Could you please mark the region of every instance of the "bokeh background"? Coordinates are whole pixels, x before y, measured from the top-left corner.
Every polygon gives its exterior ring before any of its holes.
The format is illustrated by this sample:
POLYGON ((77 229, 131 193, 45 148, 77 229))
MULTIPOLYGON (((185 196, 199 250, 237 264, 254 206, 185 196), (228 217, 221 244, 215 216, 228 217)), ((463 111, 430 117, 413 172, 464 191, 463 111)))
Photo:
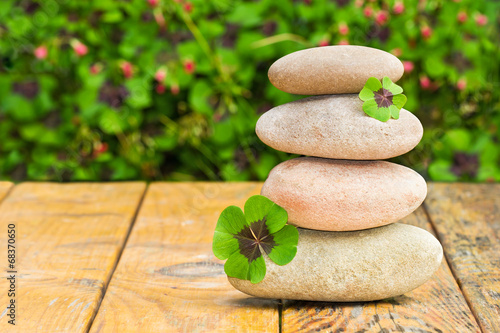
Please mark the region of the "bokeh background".
POLYGON ((267 80, 267 70, 274 61, 289 53, 309 47, 340 44, 366 45, 391 52, 404 62, 406 73, 400 81, 408 98, 405 108, 415 113, 425 127, 424 138, 415 150, 392 161, 409 166, 430 180, 495 182, 500 180, 500 36, 500 2, 471 0, 350 1, 346 0, 209 0, 106 0, 84 1, 58 0, 2 0, 0 4, 0 178, 9 180, 94 181, 141 179, 150 180, 263 180, 274 165, 293 156, 268 148, 255 136, 254 127, 259 116, 272 107, 301 98, 277 90, 267 80))

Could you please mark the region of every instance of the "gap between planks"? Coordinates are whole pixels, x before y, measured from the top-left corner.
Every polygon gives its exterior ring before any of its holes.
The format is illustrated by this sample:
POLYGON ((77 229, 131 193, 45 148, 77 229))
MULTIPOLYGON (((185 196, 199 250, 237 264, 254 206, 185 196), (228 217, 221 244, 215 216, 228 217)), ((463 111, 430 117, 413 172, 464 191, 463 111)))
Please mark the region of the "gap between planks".
MULTIPOLYGON (((447 263, 449 267, 453 277, 455 280, 466 302, 466 303, 474 317, 475 321, 483 333, 483 331, 476 313, 473 308, 471 302, 464 292, 462 284, 457 276, 456 272, 452 265, 452 263, 449 258, 447 254, 447 248, 443 245, 443 256, 447 263)), ((436 227, 434 222, 429 213, 427 205, 424 200, 423 205, 421 205, 429 223, 435 236, 442 245, 443 243, 442 237, 439 234, 436 227)))
MULTIPOLYGON (((54 332, 59 331, 85 332, 101 298, 104 287, 111 277, 111 271, 117 261, 138 204, 146 189, 146 183, 98 184, 94 183, 68 184, 46 183, 22 183, 11 188, 12 184, 0 182, 0 200, 10 188, 10 193, 1 203, 0 223, 17 222, 24 228, 19 231, 19 241, 23 243, 23 255, 19 257, 19 296, 16 292, 16 300, 24 304, 23 309, 30 316, 19 316, 20 324, 27 331, 45 330, 54 332), (123 200, 114 203, 116 194, 123 195, 123 200), (52 314, 46 311, 52 306, 52 314), (78 309, 76 315, 71 313, 78 309)), ((0 242, 4 241, 5 235, 0 235, 0 242)), ((0 298, 4 304, 5 294, 0 298)))
POLYGON ((437 231, 446 254, 447 259, 454 276, 476 320, 484 333, 495 332, 500 332, 500 289, 498 283, 500 276, 498 268, 498 254, 500 250, 500 213, 500 184, 442 183, 429 183, 429 194, 424 204, 429 214, 431 222, 437 231))
POLYGON ((6 182, 0 181, 0 204, 8 197, 13 190, 15 186, 14 184, 10 182, 6 182), (3 192, 4 190, 4 188, 6 188, 5 192, 3 192))
POLYGON ((92 317, 89 322, 86 332, 89 332, 96 316, 99 311, 100 307, 108 289, 108 287, 111 281, 122 256, 124 250, 128 242, 129 238, 137 219, 140 210, 144 201, 144 199, 149 188, 149 184, 146 184, 146 188, 144 190, 137 206, 134 213, 133 217, 122 246, 118 254, 117 258, 111 271, 109 278, 106 283, 103 287, 101 294, 101 298, 100 298, 92 317))

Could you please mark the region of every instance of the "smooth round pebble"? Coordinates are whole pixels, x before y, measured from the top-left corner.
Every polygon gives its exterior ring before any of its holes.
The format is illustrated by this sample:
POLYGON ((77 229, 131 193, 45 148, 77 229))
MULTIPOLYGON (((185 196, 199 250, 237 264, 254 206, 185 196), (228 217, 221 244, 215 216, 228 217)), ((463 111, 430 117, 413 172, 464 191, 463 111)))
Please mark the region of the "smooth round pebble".
POLYGON ((261 194, 267 197, 287 211, 290 224, 309 229, 333 231, 348 231, 366 229, 393 223, 408 215, 421 205, 427 194, 427 188, 425 180, 416 172, 404 166, 384 161, 359 161, 337 160, 308 157, 300 157, 280 163, 271 171, 261 190, 261 194))
POLYGON ((374 77, 381 79, 386 75, 394 82, 400 79, 405 71, 402 62, 393 55, 381 50, 363 46, 347 45, 338 45, 306 49, 289 54, 279 59, 273 63, 268 72, 269 79, 274 86, 283 91, 294 94, 311 95, 355 93, 359 93, 369 77, 374 77))
POLYGON ((267 145, 275 149, 289 153, 337 159, 371 160, 392 158, 406 153, 414 148, 421 140, 423 133, 423 128, 418 118, 406 110, 402 109, 398 120, 392 119, 386 122, 382 122, 365 114, 362 108, 363 102, 354 94, 341 95, 319 96, 311 97, 281 105, 270 110, 261 116, 256 125, 256 132, 259 138, 267 145))
POLYGON ((398 223, 368 230, 349 232, 329 232, 299 229, 299 239, 296 257, 288 264, 280 267, 265 257, 267 272, 265 277, 260 283, 254 284, 248 281, 229 277, 229 282, 237 289, 249 295, 266 298, 303 300, 314 301, 348 302, 373 301, 398 296, 413 290, 426 282, 439 267, 443 256, 443 250, 438 240, 427 231, 410 225, 398 223))

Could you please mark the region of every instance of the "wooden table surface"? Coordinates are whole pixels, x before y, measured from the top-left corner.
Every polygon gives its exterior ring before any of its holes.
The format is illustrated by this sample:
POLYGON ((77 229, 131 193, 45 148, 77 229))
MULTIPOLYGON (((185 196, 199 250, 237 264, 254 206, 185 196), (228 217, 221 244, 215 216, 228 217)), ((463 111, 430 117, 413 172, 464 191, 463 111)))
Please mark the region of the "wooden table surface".
POLYGON ((8 224, 14 224, 16 232, 16 326, 8 325, 9 281, 4 277, 0 282, 0 332, 303 332, 500 332, 500 184, 429 184, 429 193, 423 206, 402 221, 425 229, 436 235, 443 245, 446 259, 430 281, 413 291, 401 296, 377 302, 359 303, 330 303, 257 299, 241 293, 231 287, 223 271, 223 263, 214 257, 211 250, 212 235, 220 212, 228 205, 243 205, 248 197, 260 193, 261 183, 154 183, 147 185, 141 182, 56 184, 52 183, 23 183, 15 186, 0 181, 0 254, 6 278, 8 267, 7 256, 8 224))

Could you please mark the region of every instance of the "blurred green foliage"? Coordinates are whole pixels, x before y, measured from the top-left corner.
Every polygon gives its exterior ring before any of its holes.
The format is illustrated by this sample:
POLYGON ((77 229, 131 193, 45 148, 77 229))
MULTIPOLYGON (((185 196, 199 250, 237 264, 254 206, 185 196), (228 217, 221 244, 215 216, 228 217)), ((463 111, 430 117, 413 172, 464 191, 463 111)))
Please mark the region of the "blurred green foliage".
POLYGON ((301 98, 277 90, 267 80, 267 70, 273 61, 291 52, 320 45, 349 43, 375 47, 391 52, 404 61, 407 72, 400 82, 409 98, 406 107, 420 117, 425 129, 424 138, 416 150, 393 160, 412 167, 432 180, 500 181, 499 10, 499 1, 455 0, 411 0, 407 1, 289 0, 235 1, 227 0, 130 0, 126 1, 4 0, 0 4, 0 178, 16 180, 122 180, 126 179, 171 180, 234 180, 265 179, 272 167, 290 156, 263 145, 253 131, 259 115, 271 107, 301 98))

